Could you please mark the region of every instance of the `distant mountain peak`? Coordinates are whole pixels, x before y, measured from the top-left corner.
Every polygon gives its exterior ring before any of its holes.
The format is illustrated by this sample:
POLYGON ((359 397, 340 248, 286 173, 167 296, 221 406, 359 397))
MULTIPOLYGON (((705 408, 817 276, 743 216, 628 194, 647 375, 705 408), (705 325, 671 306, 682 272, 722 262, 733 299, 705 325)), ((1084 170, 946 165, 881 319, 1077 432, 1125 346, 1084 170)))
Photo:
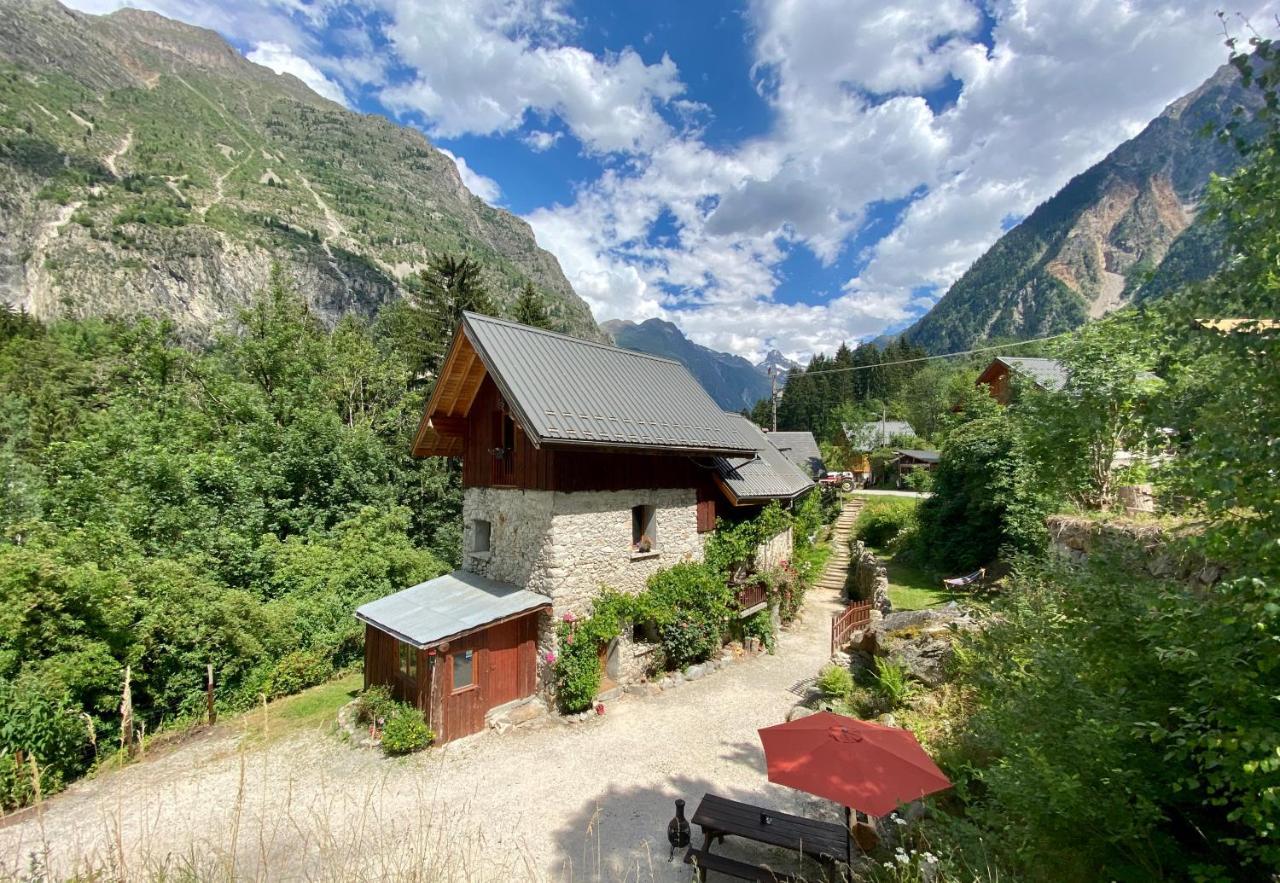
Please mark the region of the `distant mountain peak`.
POLYGON ((780 376, 785 376, 793 371, 803 368, 801 364, 788 358, 777 349, 770 349, 762 361, 758 362, 755 367, 758 372, 768 376, 770 369, 775 369, 780 376))
POLYGON ((738 356, 713 350, 690 341, 674 323, 654 317, 640 322, 616 319, 600 324, 601 330, 610 335, 618 346, 649 354, 673 359, 682 363, 722 408, 734 411, 752 407, 756 402, 770 394, 769 380, 758 373, 751 363, 738 356))

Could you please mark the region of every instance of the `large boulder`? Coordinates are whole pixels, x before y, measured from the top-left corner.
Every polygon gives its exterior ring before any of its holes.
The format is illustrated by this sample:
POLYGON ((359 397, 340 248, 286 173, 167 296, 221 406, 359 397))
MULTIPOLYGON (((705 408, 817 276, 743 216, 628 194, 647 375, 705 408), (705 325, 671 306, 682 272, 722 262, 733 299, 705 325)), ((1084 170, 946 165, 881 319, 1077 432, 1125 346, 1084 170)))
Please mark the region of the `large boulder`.
POLYGON ((953 602, 941 607, 915 611, 903 611, 887 615, 878 627, 878 653, 904 668, 910 677, 930 688, 941 686, 947 679, 949 667, 954 655, 954 641, 961 631, 975 628, 978 624, 965 609, 953 602))

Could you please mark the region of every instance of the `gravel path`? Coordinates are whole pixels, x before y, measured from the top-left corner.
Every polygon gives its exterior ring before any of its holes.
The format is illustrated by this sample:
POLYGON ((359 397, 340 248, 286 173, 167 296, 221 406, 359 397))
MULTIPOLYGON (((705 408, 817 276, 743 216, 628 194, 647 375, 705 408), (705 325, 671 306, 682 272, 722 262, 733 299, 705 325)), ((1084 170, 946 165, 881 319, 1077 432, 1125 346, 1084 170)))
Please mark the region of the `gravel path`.
MULTIPOLYGON (((835 807, 767 783, 756 729, 782 721, 798 697, 791 688, 815 676, 828 659, 829 615, 837 607, 843 555, 809 596, 802 619, 780 638, 778 653, 734 665, 653 697, 626 697, 610 705, 604 716, 570 726, 551 719, 528 728, 481 735, 399 761, 347 745, 330 733, 306 733, 254 748, 228 726, 205 733, 168 753, 77 785, 45 804, 39 812, 0 829, 0 877, 25 872, 34 858, 59 877, 88 864, 108 865, 124 879, 188 872, 224 879, 382 879, 689 880, 691 872, 678 861, 668 864, 665 831, 676 797, 685 797, 691 810, 708 790, 785 810, 837 814, 835 807)), ((846 510, 837 529, 837 550, 852 518, 846 510)), ((750 847, 729 841, 725 851, 747 858, 750 847)))

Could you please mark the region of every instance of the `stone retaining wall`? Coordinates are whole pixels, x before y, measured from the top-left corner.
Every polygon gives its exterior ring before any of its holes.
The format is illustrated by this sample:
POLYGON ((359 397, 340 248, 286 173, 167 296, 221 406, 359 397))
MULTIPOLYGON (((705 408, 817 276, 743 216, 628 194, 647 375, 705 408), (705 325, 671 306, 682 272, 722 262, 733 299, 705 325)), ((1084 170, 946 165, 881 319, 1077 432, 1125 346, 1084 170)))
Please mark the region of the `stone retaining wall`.
POLYGON ((1075 563, 1083 563, 1095 554, 1115 555, 1133 562, 1134 566, 1154 577, 1211 585, 1222 578, 1225 569, 1186 547, 1187 531, 1161 524, 1120 520, 1106 522, 1070 515, 1052 515, 1047 520, 1050 553, 1075 563))
POLYGON ((888 595, 889 582, 886 568, 876 555, 867 549, 862 541, 856 539, 851 545, 851 556, 847 589, 852 598, 856 600, 872 600, 875 609, 886 614, 892 611, 892 604, 888 595))

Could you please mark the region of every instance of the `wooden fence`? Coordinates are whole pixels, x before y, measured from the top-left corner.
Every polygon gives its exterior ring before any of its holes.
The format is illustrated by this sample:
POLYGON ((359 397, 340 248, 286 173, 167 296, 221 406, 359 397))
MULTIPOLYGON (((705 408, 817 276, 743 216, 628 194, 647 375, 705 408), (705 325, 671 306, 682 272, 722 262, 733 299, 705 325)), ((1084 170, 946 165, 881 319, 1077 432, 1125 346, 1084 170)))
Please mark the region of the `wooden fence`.
POLYGON ((767 590, 764 584, 756 582, 739 588, 736 593, 736 602, 740 615, 767 601, 767 590))
POLYGON ((834 655, 837 651, 842 649, 853 631, 868 624, 870 620, 873 602, 869 600, 849 604, 843 611, 832 614, 831 629, 831 654, 834 655))

